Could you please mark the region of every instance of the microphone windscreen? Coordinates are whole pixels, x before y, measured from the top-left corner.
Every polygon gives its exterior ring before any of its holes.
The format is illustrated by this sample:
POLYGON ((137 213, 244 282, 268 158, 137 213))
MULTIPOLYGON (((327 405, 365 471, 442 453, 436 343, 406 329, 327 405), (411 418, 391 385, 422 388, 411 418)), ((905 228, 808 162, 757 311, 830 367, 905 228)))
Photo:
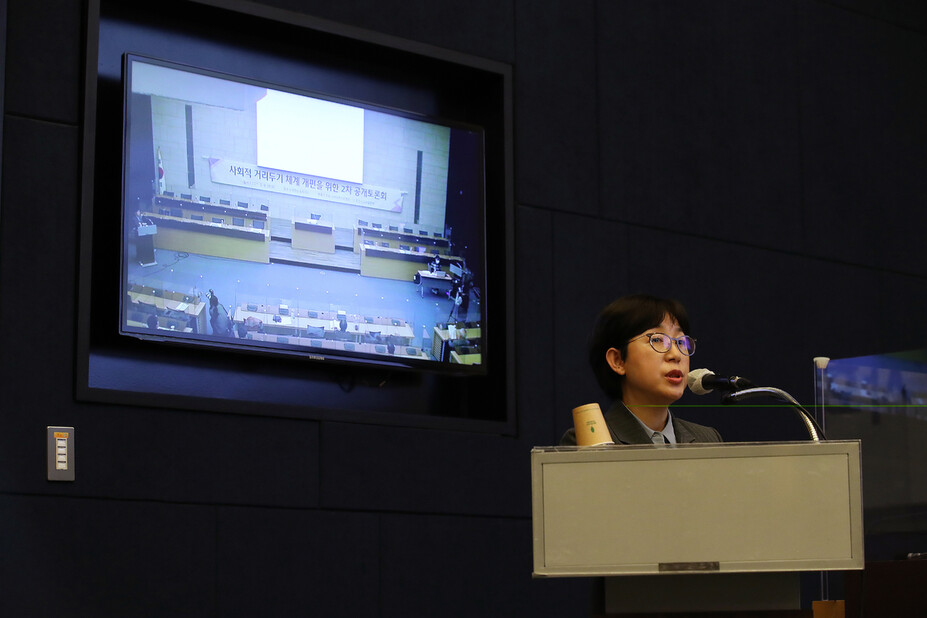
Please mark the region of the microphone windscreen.
POLYGON ((713 371, 703 368, 690 371, 688 375, 687 381, 689 389, 694 393, 698 395, 703 395, 708 393, 714 389, 703 387, 702 382, 703 378, 707 376, 711 376, 715 375, 713 371))

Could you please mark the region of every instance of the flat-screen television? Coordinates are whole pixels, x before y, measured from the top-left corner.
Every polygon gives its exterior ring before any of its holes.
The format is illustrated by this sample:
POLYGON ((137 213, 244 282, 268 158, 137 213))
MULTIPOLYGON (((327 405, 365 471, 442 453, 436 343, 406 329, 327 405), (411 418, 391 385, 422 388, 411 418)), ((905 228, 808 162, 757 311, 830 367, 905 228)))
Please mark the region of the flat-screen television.
POLYGON ((123 137, 122 226, 119 331, 126 336, 162 343, 217 347, 234 351, 467 374, 485 372, 482 351, 492 347, 494 334, 484 319, 493 302, 486 285, 485 219, 486 199, 483 127, 379 105, 140 55, 126 53, 123 59, 123 137))
POLYGON ((247 2, 228 7, 183 0, 164 0, 157 10, 116 0, 99 0, 99 14, 88 14, 76 385, 78 398, 132 405, 498 432, 514 431, 514 223, 512 177, 511 66, 247 2))

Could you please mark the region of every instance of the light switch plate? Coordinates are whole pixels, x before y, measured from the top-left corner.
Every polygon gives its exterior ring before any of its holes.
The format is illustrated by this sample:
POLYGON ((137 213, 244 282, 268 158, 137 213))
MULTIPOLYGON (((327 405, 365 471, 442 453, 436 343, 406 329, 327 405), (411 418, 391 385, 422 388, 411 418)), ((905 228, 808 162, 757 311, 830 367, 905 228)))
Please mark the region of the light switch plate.
POLYGON ((75 481, 75 467, 74 428, 61 426, 47 426, 47 477, 49 481, 75 481))

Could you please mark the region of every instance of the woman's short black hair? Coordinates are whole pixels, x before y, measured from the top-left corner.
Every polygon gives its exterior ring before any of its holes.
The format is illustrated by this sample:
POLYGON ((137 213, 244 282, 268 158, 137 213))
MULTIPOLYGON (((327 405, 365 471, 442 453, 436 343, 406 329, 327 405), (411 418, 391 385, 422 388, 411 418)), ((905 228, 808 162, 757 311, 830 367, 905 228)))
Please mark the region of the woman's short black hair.
POLYGON ((646 330, 660 325, 666 316, 676 321, 684 333, 689 333, 689 321, 687 312, 681 302, 671 299, 665 299, 643 294, 636 294, 619 298, 608 305, 601 311, 597 319, 589 342, 588 355, 589 363, 600 386, 608 396, 614 399, 621 399, 624 377, 614 372, 606 361, 606 353, 609 348, 617 348, 624 359, 627 355, 628 343, 630 339, 646 330))

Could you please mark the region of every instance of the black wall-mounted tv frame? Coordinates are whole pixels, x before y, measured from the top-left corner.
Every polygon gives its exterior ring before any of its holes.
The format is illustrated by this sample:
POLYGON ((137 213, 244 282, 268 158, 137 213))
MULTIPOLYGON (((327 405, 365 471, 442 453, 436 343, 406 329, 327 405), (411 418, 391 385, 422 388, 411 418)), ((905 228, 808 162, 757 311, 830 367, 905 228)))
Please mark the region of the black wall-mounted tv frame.
POLYGON ((509 434, 515 431, 514 358, 514 288, 511 69, 509 65, 251 3, 226 1, 166 0, 156 11, 111 0, 91 0, 88 5, 86 62, 76 391, 79 399, 144 406, 463 430, 509 434), (121 86, 110 69, 127 51, 149 52, 138 44, 148 36, 160 41, 170 60, 189 61, 221 71, 236 63, 237 72, 252 70, 257 65, 270 68, 268 82, 290 69, 304 69, 338 86, 337 95, 364 100, 373 87, 382 105, 473 123, 487 128, 487 259, 495 265, 486 287, 495 304, 485 319, 493 320, 496 337, 485 376, 448 376, 426 371, 391 371, 387 369, 319 365, 295 359, 263 358, 211 350, 183 350, 118 336, 119 256, 118 186, 111 186, 108 179, 119 177, 120 153, 109 150, 117 134, 121 86))

